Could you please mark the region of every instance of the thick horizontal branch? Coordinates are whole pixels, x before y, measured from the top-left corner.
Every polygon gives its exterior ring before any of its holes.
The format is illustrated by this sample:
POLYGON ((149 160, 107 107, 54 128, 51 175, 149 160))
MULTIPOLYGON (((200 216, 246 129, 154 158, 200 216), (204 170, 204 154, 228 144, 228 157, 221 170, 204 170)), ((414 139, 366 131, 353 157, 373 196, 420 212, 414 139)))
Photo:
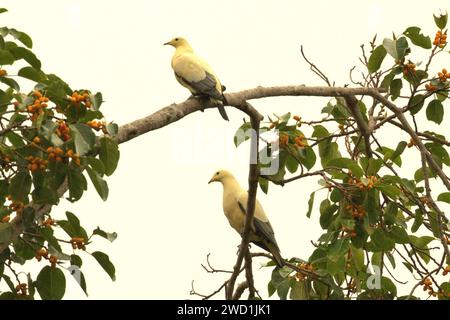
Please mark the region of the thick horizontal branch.
MULTIPOLYGON (((384 91, 371 88, 350 88, 328 87, 307 87, 303 85, 299 86, 258 87, 238 92, 224 94, 228 105, 241 110, 245 108, 247 100, 271 97, 284 96, 323 96, 364 95, 374 96, 384 91)), ((172 104, 161 109, 146 117, 142 118, 121 126, 116 139, 119 144, 130 140, 151 131, 159 129, 179 120, 194 112, 216 107, 217 106, 201 99, 190 99, 178 104, 172 104)), ((24 231, 24 226, 19 216, 11 221, 13 227, 12 234, 12 242, 24 231)), ((32 206, 35 210, 35 220, 39 219, 52 208, 48 205, 42 206, 37 206, 32 202, 27 206, 32 206)), ((58 196, 62 197, 69 188, 66 182, 58 190, 58 196)), ((11 243, 0 243, 0 253, 7 248, 11 243)))

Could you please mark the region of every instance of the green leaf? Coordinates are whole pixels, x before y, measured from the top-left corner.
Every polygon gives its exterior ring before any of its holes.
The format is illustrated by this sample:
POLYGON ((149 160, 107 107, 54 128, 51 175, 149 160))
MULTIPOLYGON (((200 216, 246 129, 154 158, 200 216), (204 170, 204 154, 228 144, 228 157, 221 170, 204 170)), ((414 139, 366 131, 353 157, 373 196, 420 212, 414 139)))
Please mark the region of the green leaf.
POLYGON ((309 300, 309 289, 308 282, 306 281, 295 281, 292 286, 292 288, 290 292, 290 299, 293 300, 309 300))
POLYGON ((33 45, 32 40, 26 33, 19 31, 15 29, 9 29, 9 34, 13 36, 16 39, 23 43, 26 47, 31 48, 32 48, 33 45))
POLYGON ((15 59, 13 55, 8 50, 0 49, 0 65, 10 65, 14 63, 15 59))
POLYGON ((68 200, 72 202, 79 200, 82 196, 84 191, 87 190, 87 181, 81 171, 76 168, 69 168, 67 178, 68 176, 69 192, 69 196, 68 200))
POLYGON ((410 242, 410 240, 408 235, 405 229, 399 226, 393 226, 389 234, 393 240, 397 243, 402 244, 406 244, 410 242))
POLYGON ((400 95, 400 94, 403 84, 401 79, 395 79, 391 81, 390 88, 390 92, 392 100, 393 100, 397 99, 400 95))
POLYGON ((47 77, 46 76, 43 72, 34 68, 30 66, 26 66, 28 67, 24 67, 18 71, 18 75, 24 78, 37 82, 41 82, 45 81, 47 77))
POLYGON ((102 230, 98 227, 93 231, 94 236, 95 235, 98 235, 112 242, 117 238, 117 233, 115 232, 109 233, 102 230))
POLYGON ((80 256, 73 254, 70 257, 70 261, 71 265, 77 266, 77 267, 81 268, 82 264, 82 260, 80 256))
POLYGON ((12 225, 9 223, 0 223, 0 243, 9 243, 11 239, 13 231, 12 225))
POLYGON ((266 194, 267 194, 269 185, 269 180, 261 177, 260 176, 258 180, 259 184, 259 185, 262 191, 266 194))
POLYGON ((407 36, 412 42, 414 44, 421 47, 426 49, 430 49, 432 46, 430 37, 426 36, 419 32, 422 30, 418 27, 412 26, 414 27, 411 27, 407 28, 403 34, 407 36))
POLYGON ((70 124, 69 127, 71 131, 71 134, 74 140, 75 146, 76 151, 78 155, 82 156, 89 152, 93 148, 95 144, 95 135, 90 127, 83 123, 79 123, 75 124, 70 124))
POLYGON ((333 215, 337 210, 339 208, 337 205, 333 204, 331 206, 330 200, 326 199, 321 202, 320 207, 320 224, 323 229, 328 229, 332 221, 333 215))
POLYGON ((1 82, 7 85, 16 91, 20 91, 20 87, 19 85, 14 79, 5 77, 0 77, 0 82, 1 82))
POLYGON ((415 217, 414 222, 411 228, 411 230, 414 234, 417 231, 422 224, 423 222, 423 215, 420 210, 416 210, 415 213, 415 217))
POLYGON ((308 201, 308 210, 306 215, 309 219, 310 217, 312 212, 314 201, 315 196, 315 192, 312 192, 310 195, 310 197, 308 201))
POLYGON ((394 200, 398 198, 399 197, 401 192, 400 191, 398 187, 394 185, 390 185, 382 183, 381 183, 377 185, 376 186, 375 188, 379 190, 384 194, 394 200))
POLYGON ((54 268, 49 266, 45 266, 40 272, 37 277, 35 285, 37 290, 39 294, 43 300, 59 300, 63 298, 65 292, 66 286, 66 280, 63 272, 58 268, 54 268))
POLYGON ((364 270, 365 268, 364 260, 365 258, 363 249, 352 246, 351 253, 352 251, 352 259, 354 263, 357 270, 360 271, 364 270))
POLYGON ((397 146, 395 150, 390 157, 388 157, 389 159, 394 160, 401 155, 404 151, 407 145, 407 142, 403 141, 400 141, 397 146))
POLYGON ((379 69, 387 53, 386 49, 381 45, 380 45, 374 49, 370 57, 369 58, 368 65, 368 69, 369 73, 373 73, 379 69))
POLYGON ((406 55, 408 47, 408 43, 405 37, 400 37, 399 39, 395 40, 393 40, 386 38, 383 41, 383 45, 389 55, 390 55, 396 60, 401 60, 406 55))
POLYGON ((394 224, 396 220, 397 212, 398 214, 398 209, 397 205, 393 202, 389 202, 385 208, 384 219, 385 224, 390 225, 394 224))
POLYGON ((385 232, 381 229, 377 228, 378 229, 375 229, 371 236, 371 238, 373 242, 379 249, 384 251, 388 251, 393 249, 395 245, 394 241, 389 238, 385 232))
POLYGON ((0 8, 0 14, 8 11, 6 8, 0 8))
POLYGON ((33 67, 37 70, 40 70, 41 66, 41 62, 40 61, 33 52, 25 48, 21 47, 16 47, 12 49, 11 48, 11 52, 14 56, 16 60, 23 59, 26 61, 33 67))
POLYGON ((427 107, 426 112, 427 119, 436 123, 439 124, 443 121, 444 111, 442 103, 437 99, 435 99, 430 102, 427 107))
POLYGON ((115 280, 115 268, 113 264, 111 262, 108 256, 104 253, 99 251, 96 251, 92 253, 92 255, 106 272, 111 278, 114 282, 115 280))
POLYGON ((110 176, 114 172, 117 166, 120 157, 120 153, 119 151, 117 142, 116 142, 110 138, 105 136, 100 139, 100 150, 99 159, 103 162, 105 170, 105 175, 110 176))
MULTIPOLYGON (((98 92, 94 95, 90 94, 90 100, 92 104, 92 109, 96 111, 99 110, 101 105, 103 101, 102 94, 99 92, 98 92)), ((109 130, 108 131, 109 133, 109 130)))
POLYGON ((415 94, 410 100, 408 104, 408 108, 410 108, 410 113, 413 115, 418 113, 422 108, 424 104, 424 96, 420 94, 415 94))
POLYGON ((441 201, 443 202, 450 203, 450 192, 446 192, 439 194, 439 195, 437 199, 437 201, 441 201))
POLYGON ((360 178, 364 175, 362 168, 358 165, 356 161, 348 158, 336 158, 329 161, 328 160, 327 166, 332 167, 345 168, 350 170, 355 177, 360 178))
POLYGON ((443 14, 442 13, 438 16, 437 16, 433 14, 434 20, 437 27, 442 30, 443 29, 446 27, 448 18, 448 14, 447 13, 443 14))
POLYGON ((14 201, 20 201, 26 203, 28 202, 28 196, 30 192, 32 184, 32 180, 30 175, 26 172, 18 172, 11 180, 9 187, 9 193, 14 201))
POLYGON ((97 192, 104 201, 106 201, 108 196, 109 191, 108 186, 105 180, 103 180, 101 176, 96 172, 91 169, 92 168, 87 167, 86 169, 91 180, 97 192))
POLYGON ((319 142, 319 155, 321 159, 322 167, 326 167, 328 163, 331 159, 340 158, 342 157, 339 151, 338 145, 336 142, 332 142, 332 138, 326 138, 330 136, 330 134, 326 128, 320 125, 314 127, 313 137, 321 139, 325 139, 319 142))
POLYGON ((237 148, 241 143, 242 143, 247 140, 250 139, 252 130, 251 131, 252 127, 250 122, 246 122, 238 128, 234 136, 234 143, 237 148))

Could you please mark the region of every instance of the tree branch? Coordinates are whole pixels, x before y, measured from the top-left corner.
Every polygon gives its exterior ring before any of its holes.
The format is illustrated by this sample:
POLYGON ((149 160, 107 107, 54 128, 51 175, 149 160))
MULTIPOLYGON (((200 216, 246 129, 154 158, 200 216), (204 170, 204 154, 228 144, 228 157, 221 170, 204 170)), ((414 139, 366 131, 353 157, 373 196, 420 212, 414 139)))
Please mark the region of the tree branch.
MULTIPOLYGON (((329 97, 347 95, 368 95, 376 97, 381 92, 386 92, 382 89, 364 88, 319 87, 293 86, 259 87, 232 93, 224 94, 228 105, 242 110, 242 106, 245 106, 247 100, 270 97, 285 96, 327 96, 329 97)), ((199 99, 190 99, 178 104, 172 104, 161 109, 146 117, 131 122, 120 127, 115 140, 120 144, 151 131, 159 129, 177 121, 194 112, 216 107, 215 105, 199 99)), ((19 216, 10 221, 13 226, 12 235, 12 242, 24 231, 24 226, 19 216)), ((46 213, 50 211, 51 206, 47 205, 37 205, 32 202, 26 207, 32 207, 35 211, 35 220, 39 219, 46 213)), ((66 180, 57 191, 58 196, 61 198, 69 188, 66 180)), ((0 253, 4 251, 11 243, 0 243, 0 253)))

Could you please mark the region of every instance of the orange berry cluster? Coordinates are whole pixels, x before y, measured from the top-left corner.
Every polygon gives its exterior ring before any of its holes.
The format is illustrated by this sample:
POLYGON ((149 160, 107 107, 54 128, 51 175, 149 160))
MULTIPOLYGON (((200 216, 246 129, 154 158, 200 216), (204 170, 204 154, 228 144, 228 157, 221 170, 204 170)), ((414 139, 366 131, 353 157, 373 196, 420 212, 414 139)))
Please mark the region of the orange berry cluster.
POLYGON ((404 64, 403 69, 403 74, 406 75, 411 74, 415 74, 416 70, 415 71, 416 65, 414 63, 410 62, 406 64, 404 64))
POLYGON ((89 108, 91 107, 91 102, 89 97, 89 93, 85 92, 81 93, 83 94, 76 92, 78 91, 74 91, 70 97, 69 96, 69 100, 75 105, 78 106, 83 102, 86 107, 89 108))
POLYGON ((73 249, 79 249, 84 250, 86 249, 85 244, 85 239, 81 237, 74 237, 70 240, 73 249))
POLYGON ((423 287, 423 291, 427 291, 428 289, 428 294, 433 296, 434 297, 438 294, 435 292, 434 291, 432 287, 432 283, 431 279, 427 277, 422 281, 423 287))
POLYGON ((43 96, 41 92, 39 91, 35 91, 34 90, 33 95, 35 98, 34 102, 32 105, 28 105, 27 107, 27 111, 32 114, 31 116, 31 120, 33 121, 37 119, 44 111, 44 109, 48 107, 47 103, 49 100, 47 97, 43 96))
POLYGON ((362 219, 365 215, 366 214, 365 210, 361 205, 349 204, 346 207, 347 210, 351 212, 352 218, 357 219, 362 219))
POLYGON ((10 220, 10 215, 8 215, 4 216, 1 220, 1 222, 6 223, 8 223, 10 220))
POLYGON ((31 143, 31 145, 35 146, 40 144, 41 142, 41 140, 39 136, 35 136, 37 137, 34 137, 31 143))
POLYGON ((306 146, 306 140, 304 135, 301 135, 297 136, 294 140, 296 145, 300 148, 302 148, 306 146))
POLYGON ((51 255, 48 260, 49 260, 50 263, 53 268, 55 267, 58 261, 57 257, 53 255, 51 255))
POLYGON ((102 130, 105 134, 106 132, 105 124, 104 123, 100 121, 92 120, 93 121, 88 121, 86 124, 92 128, 97 131, 102 130))
POLYGON ((79 166, 80 164, 80 159, 78 155, 74 153, 75 152, 71 149, 68 149, 66 153, 66 157, 71 158, 74 163, 79 166))
POLYGON ((17 293, 21 295, 27 295, 27 284, 25 283, 21 283, 17 285, 16 288, 15 287, 17 293))
POLYGON ((44 227, 52 229, 50 228, 56 224, 55 221, 51 218, 49 217, 45 219, 42 223, 42 224, 44 227))
POLYGON ((348 182, 348 183, 352 185, 356 185, 360 190, 368 190, 372 189, 377 182, 378 180, 376 176, 368 176, 367 179, 368 181, 366 186, 364 183, 363 183, 358 179, 354 178, 350 178, 348 182))
MULTIPOLYGON (((301 269, 302 269, 306 271, 312 272, 314 269, 312 265, 312 264, 307 263, 303 262, 300 262, 297 266, 301 269)), ((296 272, 295 277, 297 281, 301 281, 305 280, 306 276, 302 273, 300 272, 296 272)))
POLYGON ((447 265, 442 274, 444 276, 446 276, 449 272, 450 274, 450 265, 447 265))
POLYGON ((300 116, 296 115, 294 115, 293 118, 296 122, 297 120, 297 126, 300 127, 302 123, 301 119, 302 119, 300 116))
MULTIPOLYGON (((344 231, 345 233, 344 237, 347 237, 352 238, 357 236, 357 235, 354 229, 353 229, 343 226, 342 229, 343 233, 344 231)), ((353 214, 352 215, 353 217, 353 214)))
POLYGON ((0 68, 0 77, 6 76, 7 75, 7 71, 3 69, 0 68))
POLYGON ((57 147, 48 147, 46 150, 48 154, 48 159, 51 160, 55 160, 56 162, 60 162, 62 161, 62 157, 64 153, 64 152, 61 148, 57 147))
POLYGON ((45 170, 48 164, 48 160, 45 160, 38 157, 29 156, 25 159, 29 162, 27 167, 28 169, 29 170, 33 172, 41 170, 45 170))
POLYGON ((437 86, 430 83, 429 84, 425 84, 425 87, 428 92, 430 92, 437 91, 439 88, 437 86))
POLYGON ((45 248, 41 248, 36 251, 36 255, 35 256, 36 260, 40 262, 42 259, 43 256, 45 259, 49 259, 49 253, 47 249, 45 248))
POLYGON ((279 137, 279 146, 282 147, 287 146, 287 145, 289 141, 289 137, 285 134, 280 134, 279 137))
POLYGON ((9 206, 9 207, 11 211, 15 211, 17 214, 21 214, 22 213, 24 208, 24 204, 22 202, 18 201, 16 202, 12 202, 9 206))
POLYGON ((443 48, 446 44, 447 43, 446 38, 447 40, 447 34, 442 32, 440 29, 439 31, 437 31, 435 38, 433 42, 433 45, 440 47, 438 48, 443 48))
POLYGON ((440 81, 442 82, 446 82, 448 80, 446 79, 450 79, 450 72, 449 74, 445 68, 443 68, 441 72, 438 72, 438 76, 440 81))
POLYGON ((59 120, 58 123, 59 124, 57 130, 56 128, 55 133, 64 141, 66 141, 70 139, 70 137, 69 132, 70 134, 70 129, 67 124, 64 120, 59 120))

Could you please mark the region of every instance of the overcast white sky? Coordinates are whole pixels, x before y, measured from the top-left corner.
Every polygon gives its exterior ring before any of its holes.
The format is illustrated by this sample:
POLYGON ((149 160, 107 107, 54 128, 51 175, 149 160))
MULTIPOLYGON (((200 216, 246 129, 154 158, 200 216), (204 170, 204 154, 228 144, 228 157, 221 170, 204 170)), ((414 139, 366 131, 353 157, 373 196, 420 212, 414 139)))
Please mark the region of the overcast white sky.
MULTIPOLYGON (((88 1, 50 0, 30 1, 4 0, 1 5, 10 11, 1 15, 2 24, 27 32, 34 40, 34 51, 41 59, 44 71, 58 74, 75 88, 86 88, 103 92, 104 100, 103 111, 107 118, 121 124, 143 117, 174 102, 181 102, 190 94, 175 81, 169 64, 174 49, 161 44, 176 36, 183 36, 189 39, 194 49, 210 63, 230 92, 259 86, 298 84, 322 85, 300 58, 300 44, 304 45, 306 53, 339 85, 349 83, 348 72, 357 62, 361 43, 370 41, 377 32, 380 40, 413 25, 422 26, 426 35, 433 36, 435 31, 432 14, 448 7, 448 1, 270 1, 266 0, 228 1, 193 0, 189 1, 88 1)), ((245 146, 235 149, 232 142, 233 133, 242 122, 243 115, 239 111, 227 109, 231 122, 223 122, 216 109, 194 114, 174 124, 121 145, 121 159, 116 173, 109 179, 110 195, 106 203, 102 201, 91 186, 82 200, 75 204, 65 203, 55 209, 55 218, 62 217, 65 209, 77 213, 88 230, 100 226, 119 235, 114 244, 98 239, 98 247, 109 254, 116 267, 117 281, 112 282, 91 257, 86 257, 83 268, 88 284, 89 298, 102 299, 176 299, 195 298, 189 295, 191 280, 195 280, 198 292, 209 293, 223 283, 224 275, 206 274, 200 265, 209 252, 214 266, 229 270, 234 263, 239 237, 229 226, 222 212, 222 190, 218 184, 207 185, 211 175, 219 168, 229 168, 241 182, 246 185, 248 150, 245 146)), ((317 188, 316 178, 282 188, 270 186, 269 195, 257 194, 272 222, 283 256, 308 258, 313 249, 310 240, 316 240, 321 233, 318 221, 318 212, 314 211, 310 220, 305 217, 308 195, 317 188)), ((327 99, 298 98, 267 99, 253 103, 264 114, 294 112, 306 119, 317 118, 327 99)), ((259 270, 256 260, 256 284, 262 295, 266 296, 270 270, 259 270)), ((86 298, 75 282, 68 277, 67 298, 86 298)))

